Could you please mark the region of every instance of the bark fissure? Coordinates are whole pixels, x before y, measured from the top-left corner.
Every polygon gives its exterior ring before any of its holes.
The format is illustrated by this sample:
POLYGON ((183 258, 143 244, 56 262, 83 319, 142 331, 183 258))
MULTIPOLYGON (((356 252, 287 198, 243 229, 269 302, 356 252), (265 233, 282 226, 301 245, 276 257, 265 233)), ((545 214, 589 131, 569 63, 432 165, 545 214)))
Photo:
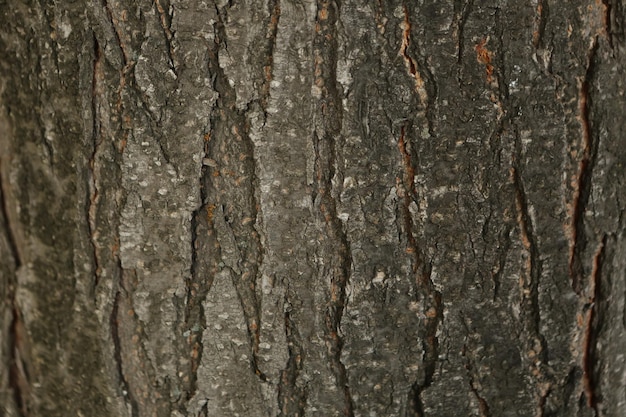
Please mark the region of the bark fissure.
POLYGON ((100 146, 102 142, 100 123, 100 114, 98 108, 98 102, 101 94, 99 80, 103 80, 103 54, 95 34, 93 34, 94 52, 92 68, 91 114, 92 118, 91 147, 91 153, 88 163, 89 174, 88 178, 87 219, 87 225, 93 260, 94 264, 93 279, 93 288, 95 297, 95 291, 99 284, 102 268, 99 253, 97 218, 98 205, 100 198, 98 186, 99 179, 97 173, 96 165, 100 146))
POLYGON ((122 358, 122 345, 119 325, 120 315, 120 307, 123 288, 119 288, 115 295, 113 306, 110 316, 109 325, 110 323, 111 336, 113 343, 113 353, 118 376, 121 386, 124 399, 130 404, 132 417, 139 417, 139 410, 137 401, 135 399, 128 381, 125 376, 123 359, 122 358))
POLYGON ((456 24, 455 32, 457 55, 457 64, 459 64, 459 76, 458 74, 459 85, 461 82, 461 66, 464 50, 465 37, 464 32, 465 25, 472 10, 474 0, 463 1, 462 6, 459 11, 459 2, 455 1, 454 7, 455 9, 455 26, 456 24))
POLYGON ((465 364, 465 368, 467 371, 468 381, 470 389, 476 399, 478 403, 478 409, 480 417, 491 417, 490 409, 488 404, 485 398, 481 394, 481 389, 480 384, 477 380, 479 376, 478 377, 477 373, 475 369, 475 365, 470 357, 471 353, 467 346, 463 344, 462 354, 466 359, 465 364))
POLYGON ((7 180, 4 162, 0 156, 0 210, 2 211, 3 227, 6 232, 6 239, 13 262, 13 273, 7 279, 8 288, 7 301, 11 316, 7 337, 9 341, 8 345, 9 373, 9 386, 12 392, 19 417, 28 417, 30 413, 30 380, 28 370, 28 363, 24 362, 23 356, 28 354, 25 345, 27 336, 20 309, 16 299, 17 285, 17 271, 23 266, 23 259, 16 235, 16 230, 9 205, 10 185, 7 180))
MULTIPOLYGON (((341 353, 343 345, 340 328, 342 317, 346 302, 346 286, 350 277, 351 260, 349 244, 340 220, 337 216, 336 203, 332 195, 332 186, 330 177, 323 181, 323 173, 333 170, 321 160, 324 158, 320 155, 320 148, 326 146, 321 144, 315 133, 314 144, 316 160, 316 171, 318 178, 317 190, 319 210, 324 220, 326 229, 331 237, 336 241, 331 244, 336 247, 333 254, 326 253, 324 257, 331 257, 330 284, 330 297, 325 314, 326 335, 328 339, 327 345, 331 363, 331 367, 337 381, 337 385, 343 388, 345 397, 346 415, 353 415, 352 402, 345 367, 341 361, 341 353)), ((334 163, 334 151, 330 151, 331 156, 327 162, 331 167, 334 163)), ((331 144, 327 144, 331 148, 335 147, 331 144)))
POLYGON ((374 18, 378 30, 380 35, 382 35, 385 33, 387 20, 385 16, 385 12, 383 2, 383 0, 377 0, 376 8, 375 13, 376 13, 374 18))
POLYGON ((133 295, 137 293, 139 282, 139 277, 136 269, 124 270, 120 267, 120 287, 116 297, 118 297, 117 318, 114 327, 119 343, 119 357, 122 371, 121 380, 126 382, 127 391, 124 395, 131 408, 134 417, 145 415, 156 415, 157 410, 169 411, 172 406, 169 402, 165 403, 161 400, 163 396, 163 391, 166 387, 168 376, 157 379, 155 366, 153 361, 159 361, 153 356, 151 357, 146 345, 149 340, 145 330, 146 324, 138 315, 133 295))
POLYGON ((608 44, 611 49, 614 49, 613 38, 612 20, 613 16, 613 6, 610 0, 601 0, 604 11, 603 10, 602 22, 604 29, 605 35, 607 39, 608 44))
POLYGON ((510 233, 511 229, 507 225, 504 230, 500 233, 499 244, 499 253, 496 259, 496 265, 491 271, 491 275, 494 287, 492 301, 497 299, 501 285, 507 259, 509 254, 511 243, 510 233))
POLYGON ((553 380, 552 375, 546 367, 548 350, 546 340, 541 331, 541 315, 539 297, 539 283, 541 276, 541 268, 540 253, 530 208, 522 177, 516 162, 514 161, 511 171, 512 180, 515 193, 515 204, 519 231, 522 245, 526 253, 525 263, 520 278, 520 286, 521 294, 520 309, 523 320, 523 329, 527 334, 525 358, 531 363, 531 372, 537 383, 536 388, 538 415, 543 417, 546 399, 549 394, 553 380))
POLYGON ((425 106, 427 105, 428 95, 425 86, 424 80, 420 72, 420 66, 415 58, 412 57, 409 53, 409 48, 411 44, 411 31, 412 27, 409 15, 409 11, 407 5, 404 3, 403 8, 402 37, 399 54, 404 60, 409 74, 414 80, 414 88, 420 99, 420 103, 425 106))
POLYGON ((20 417, 26 417, 30 416, 30 387, 29 376, 27 370, 27 365, 22 358, 22 353, 24 349, 25 328, 21 317, 21 313, 17 305, 13 293, 11 301, 12 307, 11 309, 12 317, 9 329, 9 361, 9 386, 12 390, 15 403, 20 417))
MULTIPOLYGON (((45 149, 47 159, 49 164, 51 168, 55 168, 54 158, 55 160, 55 154, 54 147, 49 139, 45 133, 45 130, 42 126, 42 135, 43 139, 42 142, 44 151, 45 149)), ((40 125, 43 126, 43 124, 41 120, 40 121, 40 125)))
POLYGON ((423 391, 431 386, 435 372, 439 354, 439 344, 437 333, 439 325, 443 319, 443 306, 441 293, 435 288, 431 278, 431 265, 425 261, 423 250, 419 247, 414 232, 414 223, 410 207, 413 204, 419 207, 419 202, 415 182, 416 171, 414 165, 410 139, 408 135, 410 124, 406 123, 401 127, 398 142, 398 148, 401 157, 402 177, 397 179, 396 187, 398 195, 402 202, 401 213, 406 243, 406 252, 411 259, 412 272, 415 277, 415 284, 417 292, 417 301, 421 307, 420 322, 419 326, 422 339, 423 354, 420 373, 418 379, 413 383, 408 400, 410 409, 414 416, 423 417, 425 414, 421 396, 423 391))
POLYGON ((270 87, 273 77, 274 55, 275 48, 281 11, 280 0, 269 0, 268 3, 269 19, 266 36, 266 58, 263 70, 263 80, 260 97, 261 105, 264 111, 265 118, 267 118, 266 110, 270 96, 270 87))
POLYGON ((496 51, 494 54, 496 58, 495 62, 493 62, 492 70, 495 74, 494 84, 497 90, 498 96, 490 99, 497 107, 497 113, 496 117, 498 122, 502 121, 508 115, 505 109, 505 105, 509 103, 509 84, 505 77, 505 73, 506 63, 505 59, 506 55, 506 47, 503 39, 506 28, 503 22, 502 10, 500 8, 496 8, 494 15, 495 25, 494 29, 496 42, 496 51))
MULTIPOLYGON (((9 188, 11 187, 5 174, 3 166, 5 162, 0 157, 0 208, 2 211, 2 215, 4 224, 4 228, 6 231, 7 242, 13 259, 15 271, 17 270, 23 265, 21 251, 17 242, 15 227, 14 228, 12 217, 9 213, 11 212, 9 205, 9 188)), ((14 286, 17 283, 13 283, 14 286)))
POLYGON ((602 300, 601 276, 605 254, 605 250, 608 236, 605 234, 598 245, 592 261, 592 270, 589 279, 589 292, 588 301, 584 307, 586 311, 584 320, 582 353, 583 385, 584 393, 587 399, 587 406, 591 408, 595 411, 596 416, 599 416, 598 402, 599 398, 596 370, 597 362, 598 328, 601 321, 597 320, 600 313, 599 308, 599 304, 602 300))
MULTIPOLYGON (((187 392, 187 400, 191 399, 198 390, 198 370, 201 363, 204 349, 204 331, 207 327, 207 320, 203 304, 213 284, 214 279, 218 272, 222 256, 222 250, 218 239, 214 221, 216 206, 212 199, 216 191, 213 186, 212 179, 216 162, 206 157, 202 169, 200 183, 200 193, 202 205, 192 213, 191 226, 191 257, 191 276, 187 284, 187 294, 184 323, 186 331, 190 357, 189 375, 190 379, 187 392)), ((204 152, 207 156, 211 155, 210 144, 213 131, 211 130, 204 135, 204 152)))
POLYGON ((527 253, 527 257, 525 265, 525 272, 522 278, 523 300, 527 300, 533 320, 532 324, 534 329, 538 329, 539 325, 538 294, 538 287, 540 275, 539 251, 537 245, 528 200, 519 170, 515 166, 511 170, 515 192, 515 205, 517 213, 517 219, 522 245, 527 253))
MULTIPOLYGON (((132 112, 125 103, 125 97, 124 92, 130 81, 132 84, 133 72, 136 63, 133 59, 134 55, 131 49, 130 40, 126 39, 122 28, 120 24, 120 19, 124 20, 127 15, 127 11, 118 9, 110 5, 108 0, 101 0, 101 3, 106 13, 107 23, 113 30, 113 35, 115 43, 121 53, 121 66, 119 69, 119 84, 117 87, 117 96, 116 109, 120 115, 121 119, 122 133, 118 143, 118 152, 123 153, 126 147, 129 136, 132 135, 131 121, 133 118, 132 112)), ((170 162, 169 157, 158 139, 159 135, 154 135, 165 159, 168 164, 170 162)), ((144 108, 147 107, 142 95, 140 95, 144 108)), ((146 113, 151 117, 150 113, 146 108, 146 113)))
POLYGON ((119 17, 114 13, 118 10, 109 4, 108 0, 102 0, 102 5, 106 12, 110 24, 113 29, 114 34, 116 43, 122 53, 123 64, 124 70, 129 69, 128 67, 132 62, 131 55, 127 48, 126 44, 123 41, 123 35, 119 23, 119 17))
POLYGON ((549 9, 548 2, 543 0, 537 0, 536 4, 534 20, 533 21, 533 27, 532 42, 535 49, 543 48, 544 36, 547 22, 549 14, 549 9))
MULTIPOLYGON (((210 53, 209 71, 214 76, 214 89, 219 95, 211 117, 211 124, 215 133, 211 138, 208 156, 217 163, 211 175, 210 183, 216 194, 213 198, 223 218, 223 223, 234 238, 235 248, 224 249, 222 256, 224 263, 230 267, 232 277, 245 317, 251 352, 250 366, 252 371, 263 382, 267 382, 267 375, 259 368, 260 322, 260 301, 256 291, 260 268, 263 261, 263 249, 260 236, 255 227, 259 210, 255 195, 257 180, 254 158, 254 145, 249 135, 250 126, 247 115, 247 110, 239 110, 236 105, 236 90, 230 85, 224 70, 219 64, 219 54, 222 47, 226 50, 226 35, 223 19, 224 11, 218 8, 219 21, 215 23, 216 38, 210 53)), ((224 238, 217 229, 218 242, 224 238)))
POLYGON ((280 380, 278 384, 278 402, 280 417, 300 416, 304 416, 307 399, 307 395, 306 386, 299 385, 298 382, 302 369, 302 365, 304 353, 301 339, 296 324, 291 317, 290 310, 290 306, 287 297, 287 293, 285 293, 284 308, 284 324, 286 339, 288 350, 288 360, 285 369, 281 370, 280 380))
POLYGON ((583 296, 584 286, 584 265, 583 258, 587 243, 587 238, 585 234, 585 214, 591 190, 593 171, 597 154, 598 140, 597 136, 592 130, 590 115, 591 105, 590 85, 593 80, 596 55, 598 48, 597 36, 593 41, 587 60, 586 72, 580 81, 578 101, 579 107, 579 121, 581 125, 581 144, 579 165, 576 179, 573 185, 573 201, 571 205, 571 222, 570 226, 571 232, 569 270, 573 289, 579 296, 583 296))
POLYGON ((164 9, 159 0, 153 0, 154 6, 157 12, 159 17, 159 21, 163 31, 166 49, 168 64, 174 75, 178 76, 177 69, 177 62, 176 62, 173 44, 173 34, 171 30, 171 26, 172 16, 167 13, 164 9))
MULTIPOLYGON (((203 346, 202 342, 203 338, 203 330, 206 326, 206 322, 202 303, 209 289, 202 276, 203 271, 199 261, 199 252, 202 239, 200 236, 200 229, 201 216, 205 215, 206 206, 202 205, 200 208, 192 213, 191 226, 191 243, 192 247, 191 256, 192 256, 191 263, 190 279, 186 284, 187 289, 184 322, 184 327, 188 333, 187 342, 189 349, 189 383, 187 389, 187 400, 191 399, 198 389, 197 382, 198 377, 197 373, 202 359, 203 346)), ((202 200, 204 201, 204 187, 201 187, 202 200)), ((204 232, 208 235, 208 231, 204 232)))
POLYGON ((337 167, 337 140, 341 134, 342 116, 342 106, 337 77, 337 26, 340 5, 333 1, 318 0, 315 18, 315 36, 313 40, 314 52, 314 84, 318 89, 319 95, 315 117, 313 137, 315 188, 313 192, 313 205, 318 211, 319 220, 324 226, 328 240, 322 255, 324 259, 329 261, 330 268, 322 267, 322 275, 330 274, 330 292, 325 313, 325 334, 330 366, 338 387, 343 390, 344 402, 343 413, 347 416, 354 416, 354 406, 348 383, 347 371, 341 360, 343 341, 341 334, 341 322, 346 302, 346 287, 350 278, 352 260, 347 236, 337 212, 337 203, 334 196, 333 183, 337 167))

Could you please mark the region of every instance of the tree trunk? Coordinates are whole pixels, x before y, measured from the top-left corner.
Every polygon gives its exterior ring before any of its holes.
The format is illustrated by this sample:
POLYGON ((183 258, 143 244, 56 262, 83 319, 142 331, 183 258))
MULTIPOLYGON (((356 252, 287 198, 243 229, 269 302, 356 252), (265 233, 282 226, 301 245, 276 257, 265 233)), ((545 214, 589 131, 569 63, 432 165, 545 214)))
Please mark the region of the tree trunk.
POLYGON ((436 416, 626 416, 626 237, 624 233, 626 132, 626 11, 623 0, 521 1, 288 1, 112 0, 38 2, 2 1, 0 40, 0 414, 7 417, 436 416))

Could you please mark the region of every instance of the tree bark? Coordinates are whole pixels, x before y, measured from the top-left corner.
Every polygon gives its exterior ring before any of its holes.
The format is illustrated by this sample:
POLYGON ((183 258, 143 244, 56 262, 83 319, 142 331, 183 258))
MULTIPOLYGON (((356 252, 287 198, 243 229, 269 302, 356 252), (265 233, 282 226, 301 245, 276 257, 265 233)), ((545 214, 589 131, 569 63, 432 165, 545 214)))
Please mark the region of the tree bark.
POLYGON ((626 416, 626 238, 624 233, 626 141, 626 65, 625 10, 623 0, 440 1, 112 0, 41 2, 2 1, 0 49, 0 414, 7 417, 204 416, 546 416, 626 416))

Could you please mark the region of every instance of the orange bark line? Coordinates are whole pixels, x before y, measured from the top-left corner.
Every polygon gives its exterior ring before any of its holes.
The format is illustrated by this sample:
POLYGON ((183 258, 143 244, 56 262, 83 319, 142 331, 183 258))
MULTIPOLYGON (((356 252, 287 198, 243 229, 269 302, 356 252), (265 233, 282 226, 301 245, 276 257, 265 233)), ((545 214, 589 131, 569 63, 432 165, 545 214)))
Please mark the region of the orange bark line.
POLYGON ((494 75, 494 71, 495 69, 492 63, 493 56, 493 52, 485 47, 489 40, 489 36, 482 38, 480 42, 474 48, 476 52, 478 62, 485 65, 486 77, 487 83, 491 85, 495 82, 494 75))
POLYGON ((424 81, 418 69, 418 62, 407 52, 411 42, 411 30, 412 26, 409 17, 408 6, 403 5, 404 20, 401 24, 402 32, 402 39, 400 47, 399 54, 404 60, 409 75, 414 78, 415 86, 415 91, 418 95, 422 104, 427 103, 427 93, 424 85, 424 81))
POLYGON ((600 289, 601 270, 605 251, 607 236, 604 235, 595 252, 592 263, 592 271, 589 278, 589 288, 588 309, 585 314, 584 323, 582 348, 583 390, 586 397, 588 407, 596 409, 597 405, 597 395, 595 391, 595 379, 593 367, 595 363, 595 348, 597 335, 594 324, 597 314, 597 306, 596 304, 600 289))

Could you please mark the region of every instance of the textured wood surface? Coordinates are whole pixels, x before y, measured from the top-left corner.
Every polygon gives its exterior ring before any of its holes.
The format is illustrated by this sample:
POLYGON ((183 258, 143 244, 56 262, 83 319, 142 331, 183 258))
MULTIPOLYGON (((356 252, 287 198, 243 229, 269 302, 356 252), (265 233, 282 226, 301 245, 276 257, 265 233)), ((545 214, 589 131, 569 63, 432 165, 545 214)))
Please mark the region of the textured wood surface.
POLYGON ((449 1, 121 0, 36 2, 0 0, 0 415, 10 417, 103 417, 342 416, 617 417, 626 415, 626 239, 624 227, 626 143, 626 65, 625 10, 622 0, 449 1))

